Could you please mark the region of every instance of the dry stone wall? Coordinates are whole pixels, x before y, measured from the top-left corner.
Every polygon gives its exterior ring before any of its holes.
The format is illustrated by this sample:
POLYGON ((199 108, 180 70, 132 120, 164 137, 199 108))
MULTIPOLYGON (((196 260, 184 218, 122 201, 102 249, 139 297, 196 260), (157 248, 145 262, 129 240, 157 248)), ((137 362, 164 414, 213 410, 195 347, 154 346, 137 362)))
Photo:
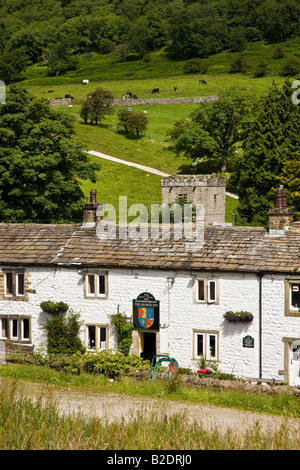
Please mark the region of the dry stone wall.
POLYGON ((160 104, 164 105, 173 104, 181 104, 198 103, 217 100, 219 98, 216 96, 208 96, 204 97, 200 97, 180 98, 167 98, 145 99, 117 99, 113 101, 113 106, 124 106, 129 107, 137 105, 147 105, 160 104))
POLYGON ((59 105, 69 106, 73 103, 72 102, 71 98, 54 98, 49 100, 50 102, 50 106, 61 106, 59 105))

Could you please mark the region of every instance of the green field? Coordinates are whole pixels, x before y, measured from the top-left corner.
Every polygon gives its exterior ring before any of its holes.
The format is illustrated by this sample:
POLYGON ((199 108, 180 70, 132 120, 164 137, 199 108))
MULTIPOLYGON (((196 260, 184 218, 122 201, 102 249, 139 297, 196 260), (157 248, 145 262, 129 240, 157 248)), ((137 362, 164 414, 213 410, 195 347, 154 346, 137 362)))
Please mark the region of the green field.
MULTIPOLYGON (((169 148, 168 133, 176 120, 187 118, 191 112, 202 105, 196 104, 134 106, 136 112, 147 112, 148 128, 139 139, 126 135, 122 129, 118 127, 117 106, 114 110, 114 114, 105 118, 99 126, 85 125, 79 115, 81 104, 87 93, 101 87, 112 92, 115 99, 121 99, 124 93, 130 91, 142 99, 157 97, 151 93, 153 88, 160 88, 159 98, 210 96, 217 96, 222 90, 234 86, 243 87, 257 98, 267 91, 274 80, 280 86, 286 78, 280 75, 283 59, 277 60, 272 59, 276 45, 269 45, 261 42, 249 44, 243 54, 252 66, 247 74, 228 74, 230 62, 240 54, 225 52, 205 60, 209 67, 208 73, 203 76, 196 74, 183 74, 183 61, 171 61, 163 51, 151 54, 151 61, 136 60, 120 63, 112 55, 103 56, 92 53, 80 57, 78 69, 62 76, 48 77, 46 67, 36 64, 27 69, 22 84, 35 96, 47 99, 64 96, 70 93, 73 97, 72 108, 58 107, 54 109, 74 116, 76 133, 88 148, 108 155, 154 168, 169 174, 180 173, 191 173, 191 161, 182 156, 178 156, 169 148), (260 78, 253 78, 253 67, 262 59, 268 60, 269 74, 260 78), (207 85, 199 85, 199 78, 205 78, 207 85), (90 85, 82 85, 82 79, 90 79, 90 85), (174 84, 179 89, 174 93, 174 84)), ((160 177, 144 171, 94 157, 90 157, 102 165, 97 184, 86 181, 81 182, 84 193, 88 198, 90 189, 98 189, 98 201, 117 205, 118 197, 127 195, 129 204, 138 203, 150 204, 160 202, 160 177)), ((285 45, 286 57, 300 52, 300 45, 295 41, 290 40, 285 45)), ((231 222, 232 211, 237 201, 227 197, 226 210, 226 220, 231 222)))

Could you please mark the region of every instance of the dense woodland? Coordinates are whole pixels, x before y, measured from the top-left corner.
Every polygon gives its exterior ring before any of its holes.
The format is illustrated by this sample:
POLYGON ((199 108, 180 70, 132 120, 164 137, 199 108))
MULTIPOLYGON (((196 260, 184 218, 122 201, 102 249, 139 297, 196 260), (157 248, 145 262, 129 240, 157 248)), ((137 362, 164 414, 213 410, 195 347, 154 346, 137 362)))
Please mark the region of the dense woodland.
POLYGON ((48 74, 55 76, 76 68, 78 54, 93 52, 104 54, 114 52, 122 62, 128 60, 133 53, 140 58, 153 51, 165 47, 171 58, 178 59, 204 58, 224 50, 243 51, 248 43, 263 40, 276 43, 300 35, 300 6, 298 0, 120 0, 0 0, 0 77, 8 83, 18 80, 20 73, 33 63, 42 62, 48 67, 48 74))

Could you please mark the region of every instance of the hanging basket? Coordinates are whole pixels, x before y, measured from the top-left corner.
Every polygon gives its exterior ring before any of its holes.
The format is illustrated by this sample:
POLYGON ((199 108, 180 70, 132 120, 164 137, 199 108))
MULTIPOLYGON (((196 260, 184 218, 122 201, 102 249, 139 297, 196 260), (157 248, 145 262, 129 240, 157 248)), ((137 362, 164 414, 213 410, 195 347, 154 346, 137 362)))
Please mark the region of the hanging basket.
POLYGON ((69 307, 66 303, 62 302, 53 302, 49 300, 41 303, 40 306, 43 311, 53 315, 57 315, 61 313, 63 313, 67 311, 69 307))
POLYGON ((253 320, 253 316, 250 312, 244 311, 232 312, 234 311, 227 311, 224 315, 224 317, 228 322, 233 323, 249 323, 253 320))

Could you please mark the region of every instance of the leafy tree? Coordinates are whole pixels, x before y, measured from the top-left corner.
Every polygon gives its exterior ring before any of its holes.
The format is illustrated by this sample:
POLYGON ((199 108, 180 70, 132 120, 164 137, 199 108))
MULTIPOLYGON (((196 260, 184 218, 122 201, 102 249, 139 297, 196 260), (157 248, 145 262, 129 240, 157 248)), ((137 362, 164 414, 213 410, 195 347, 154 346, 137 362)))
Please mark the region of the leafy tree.
POLYGON ((298 105, 293 104, 291 96, 293 91, 290 84, 287 80, 280 90, 274 82, 262 102, 252 128, 245 139, 243 145, 243 154, 238 166, 236 175, 238 183, 237 188, 239 196, 239 202, 238 211, 240 220, 255 225, 262 225, 267 223, 268 211, 274 201, 274 192, 278 187, 278 183, 282 178, 284 182, 291 181, 291 169, 295 164, 295 156, 300 146, 300 109, 298 105))
POLYGON ((111 92, 100 87, 87 95, 85 100, 82 104, 80 115, 84 120, 87 125, 89 119, 90 124, 97 124, 101 122, 105 115, 113 114, 114 111, 112 107, 113 100, 113 96, 111 92))
POLYGON ((151 48, 150 46, 151 38, 149 30, 145 21, 138 21, 132 25, 129 32, 128 41, 128 46, 130 51, 138 54, 140 60, 145 53, 149 52, 151 48))
POLYGON ((82 204, 84 200, 84 195, 80 187, 79 179, 87 179, 96 180, 96 171, 101 167, 91 164, 87 154, 82 150, 84 145, 74 136, 74 121, 70 116, 50 109, 48 101, 34 98, 24 89, 12 84, 6 96, 6 104, 0 105, 0 216, 2 221, 21 222, 32 221, 57 222, 82 218, 82 204))
POLYGON ((183 120, 176 122, 174 127, 171 131, 170 138, 174 149, 178 154, 182 153, 193 160, 199 160, 210 163, 210 169, 214 171, 226 172, 228 162, 233 164, 236 154, 236 144, 243 139, 245 133, 248 128, 248 121, 252 111, 253 103, 250 97, 246 94, 244 90, 236 87, 233 87, 228 90, 220 94, 219 99, 209 103, 202 103, 198 110, 191 114, 188 120, 183 120))
POLYGON ((135 132, 138 138, 140 134, 140 132, 141 132, 147 128, 148 121, 147 116, 143 113, 135 113, 131 111, 125 109, 121 109, 118 114, 119 122, 125 129, 126 133, 135 132))
POLYGON ((0 57, 0 76, 3 81, 8 84, 18 81, 21 77, 21 72, 26 69, 30 62, 29 61, 26 55, 22 49, 10 50, 12 51, 6 50, 0 57))
POLYGON ((239 26, 237 27, 232 28, 230 34, 230 49, 235 52, 240 52, 244 50, 246 46, 247 40, 246 33, 247 35, 245 28, 239 26))
POLYGON ((294 209, 294 215, 297 220, 300 216, 300 152, 299 150, 292 155, 291 154, 291 158, 283 163, 282 172, 278 179, 278 184, 283 184, 288 191, 288 206, 294 209))

